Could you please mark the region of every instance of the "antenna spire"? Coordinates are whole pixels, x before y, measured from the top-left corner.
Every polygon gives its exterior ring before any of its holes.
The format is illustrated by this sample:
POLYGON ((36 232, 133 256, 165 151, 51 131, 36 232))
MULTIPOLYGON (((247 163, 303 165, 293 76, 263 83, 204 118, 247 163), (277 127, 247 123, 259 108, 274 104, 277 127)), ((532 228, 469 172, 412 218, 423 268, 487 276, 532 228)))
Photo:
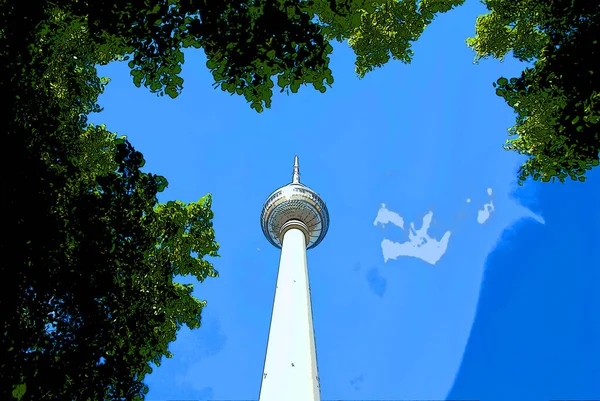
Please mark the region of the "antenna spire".
POLYGON ((297 155, 296 155, 294 160, 294 164, 293 173, 292 183, 297 184, 301 183, 300 182, 300 181, 299 160, 297 155))

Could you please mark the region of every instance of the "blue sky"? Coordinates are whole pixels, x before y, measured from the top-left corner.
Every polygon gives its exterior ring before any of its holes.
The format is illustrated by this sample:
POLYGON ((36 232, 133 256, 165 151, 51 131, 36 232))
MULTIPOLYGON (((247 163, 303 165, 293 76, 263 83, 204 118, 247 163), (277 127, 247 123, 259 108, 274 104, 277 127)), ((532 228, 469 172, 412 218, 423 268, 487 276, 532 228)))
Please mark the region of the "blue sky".
POLYGON ((200 330, 182 330, 170 348, 174 355, 148 376, 149 401, 178 400, 254 400, 258 398, 276 279, 279 252, 262 236, 259 220, 263 200, 276 188, 290 182, 294 154, 299 154, 302 182, 316 190, 327 203, 332 223, 326 239, 308 255, 322 400, 476 399, 503 400, 600 399, 600 363, 599 235, 600 171, 593 171, 585 183, 549 184, 528 183, 517 189, 515 171, 524 159, 501 149, 515 115, 495 93, 491 83, 501 76, 516 77, 525 66, 511 59, 473 64, 473 52, 464 45, 484 7, 471 0, 466 5, 436 19, 414 46, 415 56, 411 66, 393 62, 359 80, 354 72, 352 51, 344 44, 337 45, 331 62, 336 82, 324 95, 308 87, 293 95, 275 94, 272 108, 259 115, 241 98, 212 88, 212 79, 201 52, 186 53, 184 93, 175 100, 157 97, 133 85, 125 63, 102 67, 99 73, 112 79, 100 101, 105 110, 90 120, 126 136, 146 156, 145 170, 168 177, 169 186, 159 199, 195 201, 207 193, 213 193, 214 226, 222 257, 213 261, 221 276, 195 286, 194 296, 208 301, 200 330))

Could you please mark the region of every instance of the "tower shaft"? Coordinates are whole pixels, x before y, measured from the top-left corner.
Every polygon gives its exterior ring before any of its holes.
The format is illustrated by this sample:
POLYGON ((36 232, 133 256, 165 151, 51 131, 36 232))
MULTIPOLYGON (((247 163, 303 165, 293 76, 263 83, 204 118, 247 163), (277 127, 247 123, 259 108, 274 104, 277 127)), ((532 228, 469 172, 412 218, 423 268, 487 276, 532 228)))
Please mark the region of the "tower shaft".
POLYGON ((281 252, 275 295, 259 401, 320 401, 320 393, 317 368, 316 351, 313 326, 306 253, 307 243, 306 234, 300 228, 292 227, 283 233, 281 252))

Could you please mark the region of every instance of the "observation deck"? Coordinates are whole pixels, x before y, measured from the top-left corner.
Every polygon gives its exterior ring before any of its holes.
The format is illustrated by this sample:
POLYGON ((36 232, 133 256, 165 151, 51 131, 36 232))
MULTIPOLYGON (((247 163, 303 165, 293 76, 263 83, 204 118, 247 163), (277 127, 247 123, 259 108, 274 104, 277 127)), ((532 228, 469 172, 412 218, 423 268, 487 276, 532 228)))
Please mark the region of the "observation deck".
POLYGON ((261 215, 261 225, 263 233, 269 242, 277 248, 281 248, 282 230, 287 223, 294 220, 299 221, 305 226, 302 230, 306 236, 306 249, 314 248, 324 239, 329 227, 329 214, 325 203, 317 193, 308 187, 300 183, 300 178, 298 156, 295 157, 293 177, 291 183, 275 190, 267 199, 263 207, 261 215))

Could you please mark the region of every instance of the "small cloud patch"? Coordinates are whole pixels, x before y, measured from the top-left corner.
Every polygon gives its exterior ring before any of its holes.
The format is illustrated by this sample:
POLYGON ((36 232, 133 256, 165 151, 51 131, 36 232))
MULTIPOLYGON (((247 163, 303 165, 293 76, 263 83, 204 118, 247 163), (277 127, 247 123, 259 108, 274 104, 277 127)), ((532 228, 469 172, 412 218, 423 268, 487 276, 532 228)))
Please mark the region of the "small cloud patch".
POLYGON ((360 387, 364 380, 363 374, 361 374, 361 375, 357 377, 350 380, 350 385, 353 386, 354 390, 356 391, 360 390, 360 387))
MULTIPOLYGON (((489 219, 491 215, 495 210, 495 208, 492 200, 491 199, 488 203, 484 203, 483 208, 479 210, 478 209, 477 221, 479 224, 483 224, 489 219)), ((488 196, 492 196, 493 190, 492 192, 492 188, 487 188, 487 192, 488 196)))
POLYGON ((382 203, 375 220, 374 219, 373 225, 381 224, 384 227, 386 224, 391 223, 404 230, 404 219, 398 214, 387 209, 385 204, 382 203))
MULTIPOLYGON (((435 265, 446 251, 451 232, 447 230, 440 241, 428 235, 428 231, 430 227, 433 215, 432 210, 423 217, 422 226, 418 231, 413 223, 410 224, 408 236, 409 240, 405 242, 395 242, 388 239, 384 239, 381 244, 385 263, 390 259, 395 259, 401 256, 418 258, 430 264, 435 265)), ((380 224, 384 225, 391 222, 403 230, 404 220, 399 214, 388 210, 383 203, 374 222, 374 225, 380 224)))
POLYGON ((377 296, 382 297, 386 290, 387 284, 387 280, 381 276, 377 268, 373 268, 367 272, 366 277, 368 282, 371 289, 377 296))

